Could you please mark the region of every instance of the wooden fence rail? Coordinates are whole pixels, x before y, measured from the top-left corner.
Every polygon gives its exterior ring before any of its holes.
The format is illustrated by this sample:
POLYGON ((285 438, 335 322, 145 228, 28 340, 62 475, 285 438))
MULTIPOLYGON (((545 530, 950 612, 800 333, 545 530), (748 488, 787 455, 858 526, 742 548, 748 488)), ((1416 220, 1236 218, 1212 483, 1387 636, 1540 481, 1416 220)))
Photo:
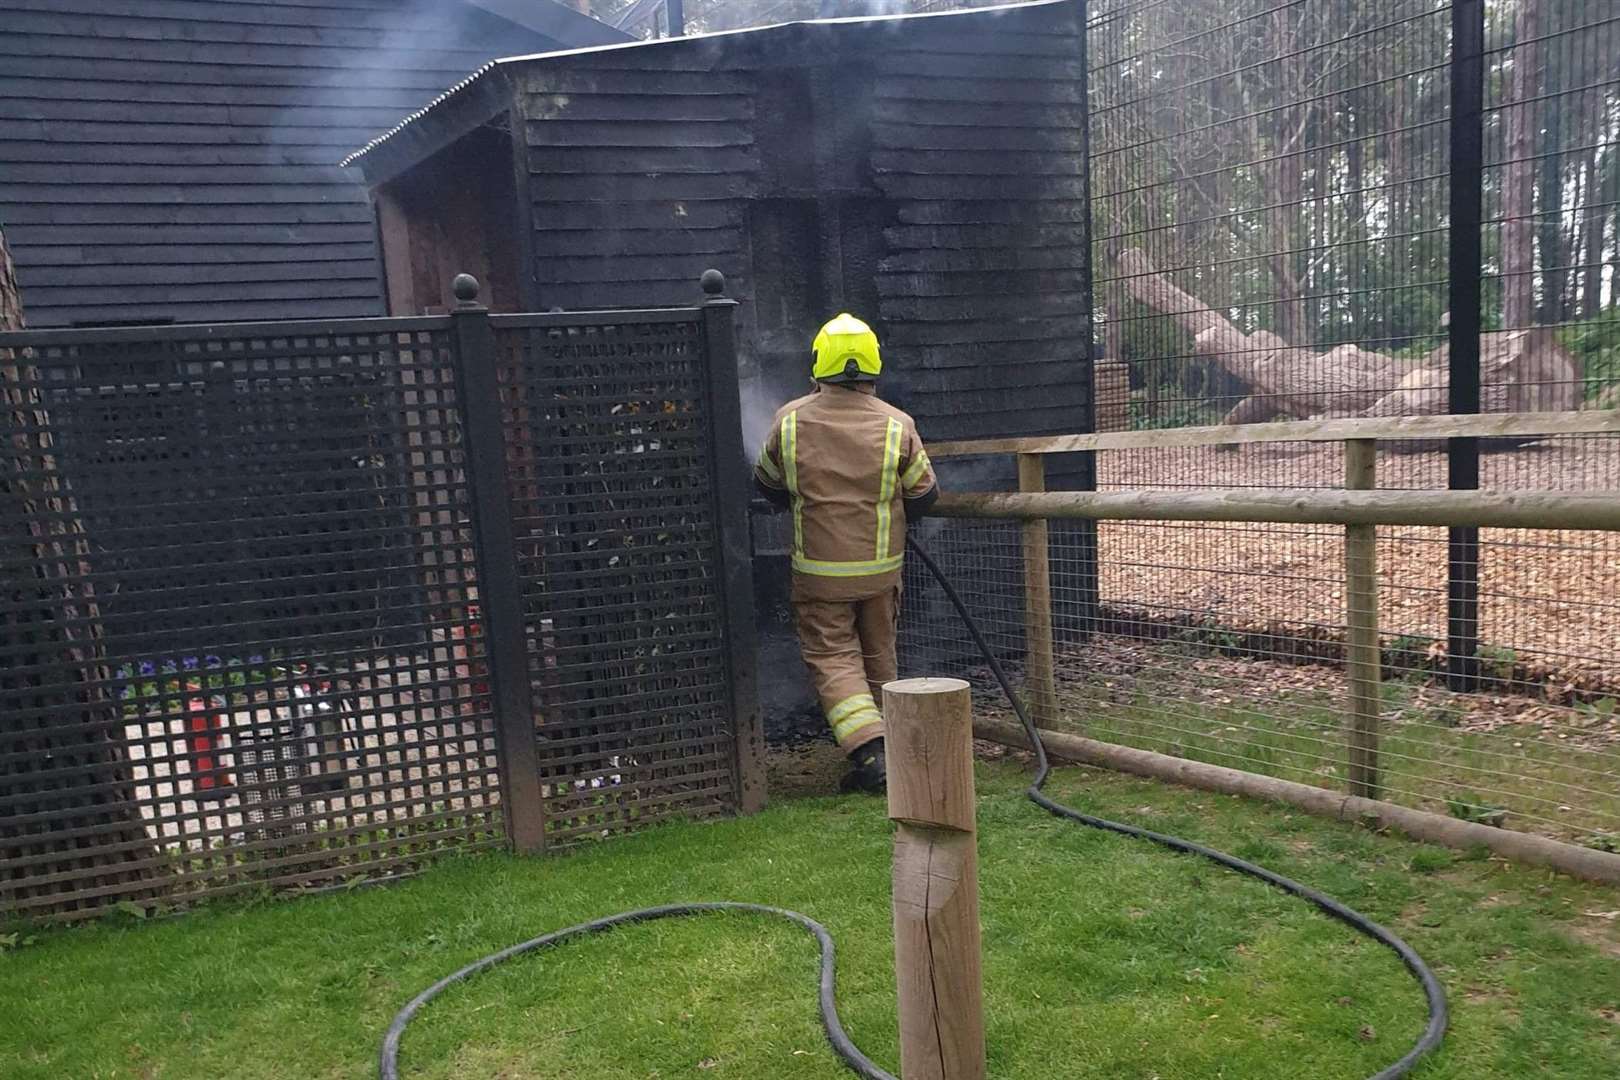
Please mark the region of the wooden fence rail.
POLYGON ((1113 493, 1059 492, 1029 493, 944 493, 930 512, 938 516, 968 518, 1287 523, 1356 526, 1439 526, 1462 525, 1497 528, 1620 530, 1620 492, 1574 494, 1548 491, 1503 493, 1466 490, 1378 491, 1214 489, 1190 493, 1151 490, 1113 493))
POLYGON ((1382 419, 1343 419, 1197 427, 931 443, 928 454, 934 459, 1003 454, 1042 454, 1141 449, 1163 449, 1279 442, 1340 442, 1359 439, 1386 440, 1427 440, 1451 438, 1498 438, 1531 439, 1551 436, 1620 434, 1620 408, 1571 412, 1474 414, 1405 417, 1382 419))
POLYGON ((1373 800, 1381 790, 1379 755, 1380 664, 1376 525, 1620 531, 1620 492, 1489 492, 1474 490, 1377 491, 1375 446, 1381 440, 1620 434, 1620 409, 1589 412, 1412 417, 1389 420, 1338 420, 958 442, 929 447, 933 458, 1013 454, 1019 459, 1019 492, 944 493, 931 512, 938 517, 1017 520, 1023 523, 1027 695, 1034 719, 1043 726, 1056 712, 1047 521, 1051 519, 1273 523, 1339 525, 1345 528, 1345 615, 1349 688, 1347 739, 1348 793, 1373 800), (1346 489, 1213 489, 1202 491, 1046 492, 1042 459, 1047 454, 1285 441, 1342 441, 1345 445, 1346 489))

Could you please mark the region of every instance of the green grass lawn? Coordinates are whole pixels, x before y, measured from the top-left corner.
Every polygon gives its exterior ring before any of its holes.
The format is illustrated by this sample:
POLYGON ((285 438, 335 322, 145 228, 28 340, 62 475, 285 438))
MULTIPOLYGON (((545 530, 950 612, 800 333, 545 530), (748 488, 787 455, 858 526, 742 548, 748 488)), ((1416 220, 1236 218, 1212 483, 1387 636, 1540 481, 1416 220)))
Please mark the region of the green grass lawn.
MULTIPOLYGON (((668 826, 555 858, 524 860, 494 854, 450 860, 398 887, 204 910, 176 919, 33 932, 0 955, 0 1075, 9 1078, 318 1078, 374 1076, 376 1045, 392 1013, 420 988, 478 956, 539 933, 625 908, 679 900, 738 899, 794 907, 827 924, 839 942, 839 997, 851 1035, 886 1068, 897 1069, 888 884, 889 825, 875 799, 800 798, 744 821, 668 826)), ((1023 773, 1005 761, 981 765, 979 815, 990 1074, 1006 1078, 1364 1078, 1402 1054, 1423 1023, 1423 997, 1394 956, 1294 899, 1190 857, 1060 822, 1021 800, 1023 773)), ((1209 842, 1325 889, 1400 930, 1438 969, 1456 1012, 1447 1047, 1418 1075, 1438 1078, 1527 1077, 1611 1080, 1620 1069, 1620 896, 1601 888, 1304 817, 1280 808, 1070 768, 1054 776, 1053 792, 1088 809, 1209 842)), ((671 1078, 835 1078, 846 1074, 823 1042, 814 1005, 815 943, 789 925, 736 915, 640 926, 512 962, 432 1004, 406 1038, 402 1056, 407 1077, 671 1078)))

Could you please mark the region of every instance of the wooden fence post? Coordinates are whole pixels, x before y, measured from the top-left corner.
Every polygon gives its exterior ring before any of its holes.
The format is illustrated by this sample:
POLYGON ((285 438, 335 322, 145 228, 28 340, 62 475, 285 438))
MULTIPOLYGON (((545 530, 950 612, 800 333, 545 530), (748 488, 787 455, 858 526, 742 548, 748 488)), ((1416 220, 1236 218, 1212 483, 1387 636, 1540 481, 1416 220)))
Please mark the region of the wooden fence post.
MULTIPOLYGON (((1022 526, 1025 603, 1025 695, 1034 723, 1040 727, 1053 727, 1058 716, 1053 653, 1053 631, 1048 524, 1043 518, 1025 520, 1022 526)), ((1045 491, 1044 456, 1037 454, 1019 454, 1018 458, 1019 490, 1025 493, 1045 491)))
POLYGON ((986 1074, 977 878, 970 684, 962 680, 921 678, 887 683, 882 694, 887 746, 889 817, 897 823, 893 862, 893 902, 902 1074, 906 1080, 984 1080, 986 1074))
MULTIPOLYGON (((1345 530, 1345 585, 1347 632, 1347 668, 1349 688, 1348 767, 1349 793, 1374 800, 1379 797, 1379 721, 1381 702, 1381 683, 1376 552, 1376 525, 1346 525, 1345 530)), ((1352 439, 1345 442, 1345 487, 1350 490, 1370 490, 1376 487, 1376 442, 1371 439, 1352 439)))

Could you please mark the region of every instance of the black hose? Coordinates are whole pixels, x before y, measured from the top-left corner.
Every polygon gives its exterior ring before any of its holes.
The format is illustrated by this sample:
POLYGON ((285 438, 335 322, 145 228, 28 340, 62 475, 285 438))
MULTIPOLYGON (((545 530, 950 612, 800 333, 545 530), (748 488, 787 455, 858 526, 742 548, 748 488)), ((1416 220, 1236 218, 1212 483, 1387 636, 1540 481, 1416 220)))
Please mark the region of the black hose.
MULTIPOLYGON (((1429 1006, 1426 1031, 1400 1060, 1374 1075, 1370 1080, 1394 1080, 1408 1074, 1419 1059, 1441 1043, 1448 1023, 1445 990, 1419 955, 1397 935, 1329 896, 1252 863, 1190 841, 1085 814, 1050 799, 1041 791, 1051 771, 1043 741, 962 599, 930 555, 914 537, 908 536, 908 544, 937 580, 959 614, 1021 722, 1037 760, 1037 772, 1026 794, 1033 802, 1056 815, 1090 827, 1148 840, 1175 850, 1195 854, 1261 880, 1312 903, 1331 916, 1392 949, 1421 984, 1429 1006)), ((834 992, 835 946, 825 927, 799 912, 761 905, 732 902, 711 902, 660 906, 625 912, 549 933, 482 958, 428 987, 397 1013, 384 1037, 379 1056, 380 1080, 398 1080, 398 1050, 405 1029, 417 1012, 445 989, 491 967, 522 954, 633 923, 716 912, 742 912, 783 918, 811 932, 820 946, 819 1007, 827 1038, 837 1056, 863 1080, 899 1080, 865 1056, 846 1035, 838 1015, 834 992)))
POLYGON ((819 1006, 826 1035, 835 1052, 856 1073, 867 1080, 899 1080, 866 1057, 847 1036, 838 1017, 834 990, 835 946, 826 927, 797 911, 741 902, 709 902, 659 906, 624 912, 543 935, 480 959, 437 982, 419 994, 395 1015, 383 1041, 379 1057, 379 1074, 382 1080, 398 1080, 398 1049, 405 1028, 418 1011, 443 990, 478 973, 514 957, 581 937, 596 934, 627 924, 716 912, 742 912, 783 918, 809 931, 820 945, 819 1006))

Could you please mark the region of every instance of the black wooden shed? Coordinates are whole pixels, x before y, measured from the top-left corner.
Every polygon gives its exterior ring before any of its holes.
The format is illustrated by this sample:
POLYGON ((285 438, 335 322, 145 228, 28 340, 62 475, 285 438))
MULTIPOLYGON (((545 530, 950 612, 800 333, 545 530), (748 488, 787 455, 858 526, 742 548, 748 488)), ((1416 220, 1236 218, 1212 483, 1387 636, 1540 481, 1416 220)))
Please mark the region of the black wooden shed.
POLYGON ((467 269, 486 279, 497 308, 545 310, 689 303, 701 270, 720 268, 743 303, 739 334, 756 430, 776 404, 806 388, 809 342, 821 320, 846 309, 876 324, 886 349, 885 396, 913 412, 928 439, 1083 430, 1090 382, 1083 358, 1088 319, 1083 6, 1075 0, 1046 3, 933 15, 831 20, 497 60, 353 156, 377 196, 390 312, 408 314, 444 307, 453 273, 467 269))
POLYGON ((13 252, 31 326, 354 316, 381 313, 382 301, 372 212, 364 189, 336 166, 341 156, 497 55, 625 41, 629 36, 549 0, 0 0, 0 220, 13 252))

